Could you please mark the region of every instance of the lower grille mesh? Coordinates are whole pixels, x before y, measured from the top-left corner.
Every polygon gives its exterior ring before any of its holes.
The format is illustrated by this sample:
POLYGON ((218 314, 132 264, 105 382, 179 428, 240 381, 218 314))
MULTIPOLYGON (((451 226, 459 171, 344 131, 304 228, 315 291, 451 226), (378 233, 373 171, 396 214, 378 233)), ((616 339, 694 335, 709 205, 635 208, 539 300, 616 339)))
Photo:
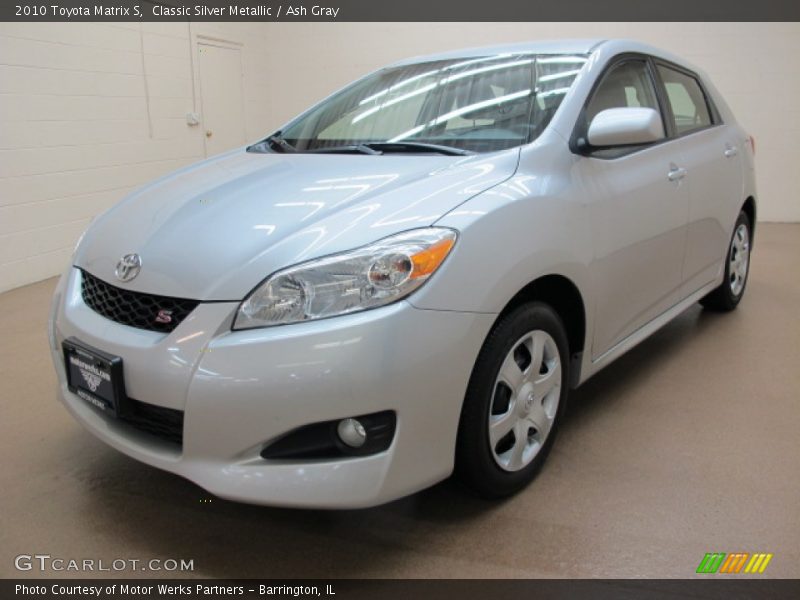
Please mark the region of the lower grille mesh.
POLYGON ((184 415, 183 411, 153 405, 127 398, 125 404, 126 409, 119 419, 133 428, 152 435, 171 443, 182 445, 184 415))

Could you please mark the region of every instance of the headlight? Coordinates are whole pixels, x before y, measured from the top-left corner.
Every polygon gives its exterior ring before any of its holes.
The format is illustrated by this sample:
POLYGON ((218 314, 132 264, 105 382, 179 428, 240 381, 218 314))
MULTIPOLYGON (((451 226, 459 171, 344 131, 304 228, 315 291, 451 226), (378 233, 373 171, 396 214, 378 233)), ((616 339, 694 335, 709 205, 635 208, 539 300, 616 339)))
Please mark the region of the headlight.
POLYGON ((403 298, 421 286, 439 268, 455 243, 458 234, 452 229, 430 227, 414 230, 395 235, 355 250, 326 257, 291 267, 275 273, 253 291, 240 305, 232 329, 244 329, 292 323, 340 315, 382 306, 403 298))

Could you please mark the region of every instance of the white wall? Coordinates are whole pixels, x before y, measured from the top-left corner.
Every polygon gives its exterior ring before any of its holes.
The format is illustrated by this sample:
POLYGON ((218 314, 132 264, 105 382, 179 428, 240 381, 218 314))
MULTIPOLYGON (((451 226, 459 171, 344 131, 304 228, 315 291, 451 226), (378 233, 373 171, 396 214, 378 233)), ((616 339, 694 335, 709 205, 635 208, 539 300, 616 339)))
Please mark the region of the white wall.
POLYGON ((46 278, 61 272, 67 264, 75 242, 93 216, 106 209, 136 187, 164 173, 204 158, 203 127, 188 127, 184 114, 200 108, 195 85, 197 66, 191 51, 200 35, 242 43, 247 138, 257 138, 272 121, 261 98, 269 93, 271 47, 262 24, 189 24, 5 23, 0 25, 0 291, 46 278))
POLYGON ((185 112, 199 109, 192 49, 199 36, 211 36, 242 44, 247 137, 255 139, 316 100, 363 73, 401 57, 460 47, 558 37, 633 37, 671 50, 706 68, 742 122, 757 139, 760 220, 800 221, 800 167, 800 24, 683 23, 442 24, 260 23, 244 24, 102 24, 0 23, 0 291, 55 275, 66 265, 76 238, 94 215, 111 205, 135 187, 163 173, 204 157, 202 128, 186 126, 185 112))

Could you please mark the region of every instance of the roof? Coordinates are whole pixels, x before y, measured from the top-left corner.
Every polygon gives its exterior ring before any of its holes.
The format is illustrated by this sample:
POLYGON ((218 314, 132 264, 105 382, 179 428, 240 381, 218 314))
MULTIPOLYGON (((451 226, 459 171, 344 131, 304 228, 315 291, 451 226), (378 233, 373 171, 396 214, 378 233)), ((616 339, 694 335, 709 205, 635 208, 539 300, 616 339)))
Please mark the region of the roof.
POLYGON ((462 49, 427 55, 408 58, 394 63, 389 66, 398 66, 438 60, 457 59, 465 59, 506 54, 591 54, 596 52, 608 57, 625 52, 636 52, 659 57, 683 66, 699 73, 707 80, 705 72, 682 58, 669 52, 635 40, 627 39, 567 39, 565 40, 552 40, 536 41, 462 49))
POLYGON ((440 60, 467 58, 503 54, 587 54, 606 40, 600 39, 574 39, 572 40, 547 40, 462 49, 427 55, 412 57, 395 62, 392 66, 440 60))

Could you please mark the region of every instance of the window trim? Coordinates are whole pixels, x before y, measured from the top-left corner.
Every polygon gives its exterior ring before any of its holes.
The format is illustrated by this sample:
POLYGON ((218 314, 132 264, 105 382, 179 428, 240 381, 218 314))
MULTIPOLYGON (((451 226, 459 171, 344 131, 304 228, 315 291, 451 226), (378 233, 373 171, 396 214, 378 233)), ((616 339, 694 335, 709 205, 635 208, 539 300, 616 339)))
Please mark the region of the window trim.
POLYGON ((576 155, 603 160, 615 160, 691 135, 725 124, 701 77, 689 69, 665 59, 638 52, 624 52, 611 57, 593 84, 576 119, 568 144, 570 151, 576 155), (626 147, 626 150, 615 156, 598 156, 595 151, 601 149, 585 146, 585 138, 589 124, 585 122, 588 107, 598 89, 610 71, 626 61, 637 61, 644 62, 655 89, 660 114, 665 134, 664 138, 654 142, 626 147), (658 65, 680 72, 693 78, 698 84, 705 99, 712 121, 710 125, 679 134, 675 131, 674 118, 665 87, 657 68, 658 65))
POLYGON ((653 69, 658 81, 658 86, 663 92, 667 111, 669 115, 670 133, 670 139, 679 139, 724 124, 719 112, 700 76, 691 70, 666 60, 658 58, 652 57, 653 69), (658 69, 659 66, 677 72, 693 79, 697 84, 705 101, 710 120, 710 124, 684 132, 678 134, 675 124, 675 119, 669 99, 665 84, 658 69))
POLYGON ((593 84, 581 108, 569 140, 569 147, 573 154, 605 160, 615 160, 669 141, 671 132, 666 118, 664 100, 659 80, 656 76, 650 55, 634 52, 627 52, 613 56, 607 63, 593 84), (596 156, 596 151, 602 148, 592 148, 586 145, 586 137, 589 125, 586 121, 588 108, 599 88, 603 84, 610 72, 626 62, 637 62, 644 63, 645 68, 655 92, 658 108, 665 134, 664 139, 654 142, 624 147, 620 147, 621 153, 614 156, 596 156))

